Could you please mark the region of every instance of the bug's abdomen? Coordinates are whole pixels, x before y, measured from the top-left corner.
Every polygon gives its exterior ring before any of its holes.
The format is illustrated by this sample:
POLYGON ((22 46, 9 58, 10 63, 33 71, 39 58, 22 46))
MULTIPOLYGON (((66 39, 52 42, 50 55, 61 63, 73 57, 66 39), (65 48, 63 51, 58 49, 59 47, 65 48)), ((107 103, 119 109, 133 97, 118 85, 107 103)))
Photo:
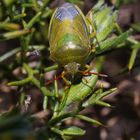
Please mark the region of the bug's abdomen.
POLYGON ((58 63, 64 66, 65 65, 68 63, 72 62, 76 62, 80 64, 86 63, 85 62, 85 61, 90 52, 90 47, 83 47, 82 44, 83 46, 82 41, 78 38, 80 37, 74 34, 68 33, 67 34, 63 34, 65 35, 58 41, 57 46, 58 47, 53 47, 56 49, 52 49, 51 52, 51 58, 54 60, 58 63))

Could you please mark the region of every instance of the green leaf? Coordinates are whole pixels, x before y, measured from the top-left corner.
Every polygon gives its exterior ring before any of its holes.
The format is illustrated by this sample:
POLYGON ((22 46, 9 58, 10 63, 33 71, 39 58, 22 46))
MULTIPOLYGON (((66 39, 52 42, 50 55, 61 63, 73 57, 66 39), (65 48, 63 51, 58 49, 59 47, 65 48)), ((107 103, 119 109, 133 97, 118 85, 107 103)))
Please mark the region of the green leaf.
POLYGON ((99 0, 97 4, 96 2, 96 5, 92 8, 94 8, 95 12, 99 10, 99 8, 100 10, 103 5, 105 1, 103 0, 99 0))
MULTIPOLYGON (((140 43, 136 41, 135 43, 134 41, 135 44, 131 46, 132 50, 132 51, 129 61, 128 65, 128 69, 131 70, 133 68, 136 58, 138 52, 140 48, 140 43)), ((130 37, 130 39, 131 39, 131 38, 130 37)))
POLYGON ((131 2, 131 4, 137 1, 138 0, 118 0, 114 1, 116 3, 114 3, 117 8, 121 7, 121 6, 130 4, 131 2))
MULTIPOLYGON (((133 67, 137 54, 139 50, 137 47, 134 47, 135 46, 139 46, 137 44, 135 45, 133 45, 133 48, 130 58, 128 65, 128 69, 131 70, 133 67)), ((140 46, 140 43, 139 44, 140 46)))
POLYGON ((3 0, 4 3, 7 7, 12 5, 16 0, 3 0))
MULTIPOLYGON (((93 24, 94 28, 96 32, 96 37, 98 41, 99 42, 103 41, 106 37, 107 38, 110 33, 113 32, 114 28, 114 25, 117 19, 118 15, 117 11, 113 11, 111 7, 109 7, 105 4, 103 0, 100 0, 90 11, 87 15, 87 17, 93 24), (93 16, 90 16, 91 15, 93 16)), ((95 42, 94 43, 95 45, 95 42)))
POLYGON ((80 128, 75 126, 71 126, 71 127, 64 129, 62 130, 64 131, 62 131, 64 135, 68 135, 77 136, 81 136, 85 134, 85 130, 84 130, 80 128))
POLYGON ((95 103, 98 105, 106 107, 111 107, 111 105, 110 104, 100 100, 99 100, 95 103))
POLYGON ((21 114, 19 109, 17 108, 13 109, 12 111, 5 113, 0 116, 0 139, 5 136, 6 136, 6 133, 9 137, 13 138, 13 139, 18 137, 19 139, 22 138, 23 138, 32 134, 33 134, 33 129, 32 124, 29 118, 26 114, 21 114))
POLYGON ((140 23, 136 23, 132 25, 131 25, 133 29, 139 32, 140 32, 140 23))
POLYGON ((127 41, 126 40, 129 36, 131 34, 132 30, 130 28, 130 30, 126 32, 121 34, 120 36, 110 39, 105 40, 105 41, 100 43, 100 47, 96 48, 96 52, 94 53, 99 54, 101 53, 112 49, 113 48, 117 47, 119 44, 125 42, 123 41, 127 41))
POLYGON ((94 125, 98 125, 98 126, 103 124, 98 121, 94 119, 81 115, 76 115, 76 117, 80 119, 93 124, 94 125))
POLYGON ((82 106, 85 107, 86 107, 90 106, 94 104, 98 104, 100 99, 101 99, 106 96, 112 93, 117 90, 117 88, 113 88, 109 90, 104 92, 100 92, 98 89, 87 101, 84 102, 82 106))
POLYGON ((60 135, 64 135, 62 131, 57 128, 53 127, 51 127, 51 130, 56 133, 60 135))
POLYGON ((130 47, 133 49, 140 49, 140 42, 136 42, 135 44, 130 47))
POLYGON ((113 19, 109 17, 113 17, 118 13, 114 13, 114 15, 109 15, 107 16, 105 22, 104 20, 102 26, 101 24, 97 31, 97 39, 99 42, 103 40, 108 37, 108 36, 112 31, 113 33, 114 23, 114 19, 113 19))
POLYGON ((48 97, 46 96, 44 96, 43 103, 43 109, 44 111, 47 110, 48 104, 48 97))
POLYGON ((6 40, 13 39, 19 37, 20 37, 27 34, 31 32, 31 30, 27 29, 23 30, 19 30, 11 32, 7 32, 7 33, 0 34, 0 40, 6 40))
POLYGON ((12 23, 0 22, 0 29, 12 30, 16 30, 20 29, 20 25, 18 24, 12 23))

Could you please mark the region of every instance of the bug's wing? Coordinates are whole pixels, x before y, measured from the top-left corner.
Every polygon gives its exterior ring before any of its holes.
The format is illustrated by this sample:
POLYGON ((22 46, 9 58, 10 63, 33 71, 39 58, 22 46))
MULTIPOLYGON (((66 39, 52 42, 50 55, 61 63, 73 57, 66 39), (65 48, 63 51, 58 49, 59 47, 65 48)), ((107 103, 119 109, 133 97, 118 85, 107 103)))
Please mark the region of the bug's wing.
POLYGON ((84 16, 80 9, 76 6, 72 4, 68 3, 65 3, 65 4, 58 8, 56 10, 52 17, 49 29, 49 36, 50 44, 56 43, 64 34, 74 34, 80 37, 80 38, 83 42, 88 43, 89 39, 88 31, 85 17, 84 16))

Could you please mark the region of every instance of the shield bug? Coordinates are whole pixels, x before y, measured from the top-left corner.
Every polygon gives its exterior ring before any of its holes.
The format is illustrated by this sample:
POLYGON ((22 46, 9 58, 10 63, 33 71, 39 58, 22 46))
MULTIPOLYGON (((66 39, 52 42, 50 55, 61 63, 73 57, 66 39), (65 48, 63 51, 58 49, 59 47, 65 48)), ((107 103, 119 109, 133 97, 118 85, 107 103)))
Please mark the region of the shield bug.
POLYGON ((64 3, 64 4, 56 9, 53 14, 50 22, 49 29, 49 35, 50 53, 51 59, 58 63, 59 65, 65 69, 62 75, 62 77, 67 73, 74 75, 78 72, 86 73, 87 75, 87 71, 85 72, 86 61, 92 51, 92 45, 91 41, 93 37, 93 29, 90 23, 79 8, 77 6, 70 3, 64 3))

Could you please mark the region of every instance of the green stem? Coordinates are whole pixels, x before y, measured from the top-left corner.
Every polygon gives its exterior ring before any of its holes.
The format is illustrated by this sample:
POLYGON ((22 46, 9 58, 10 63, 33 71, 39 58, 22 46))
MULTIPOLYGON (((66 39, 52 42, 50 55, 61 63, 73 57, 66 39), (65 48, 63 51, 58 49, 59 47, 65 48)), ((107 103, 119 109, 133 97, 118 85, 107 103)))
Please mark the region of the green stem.
POLYGON ((44 72, 48 72, 54 70, 56 70, 60 67, 58 65, 54 65, 49 67, 44 68, 44 72))
POLYGON ((54 116, 49 122, 48 120, 47 126, 52 126, 56 125, 56 124, 61 122, 65 119, 71 117, 73 117, 75 114, 75 112, 70 112, 66 113, 63 114, 59 115, 58 114, 55 118, 54 116))
POLYGON ((29 76, 29 77, 33 77, 33 71, 25 62, 23 65, 24 68, 27 72, 29 76))
POLYGON ((33 70, 25 63, 24 62, 23 66, 27 72, 30 78, 32 83, 37 87, 39 88, 42 93, 46 96, 54 96, 54 94, 50 92, 50 91, 45 88, 47 87, 41 86, 41 85, 39 81, 33 76, 34 72, 34 70, 33 70))
MULTIPOLYGON (((139 42, 131 37, 128 37, 127 40, 129 43, 135 44, 139 43, 139 42)), ((117 30, 119 33, 120 34, 124 33, 122 31, 122 30, 118 24, 116 22, 115 26, 117 30)))
MULTIPOLYGON (((137 54, 139 50, 139 48, 133 48, 129 61, 128 65, 128 69, 131 70, 133 67, 137 54)), ((133 44, 133 46, 137 45, 139 42, 131 37, 128 37, 127 40, 129 43, 133 44)), ((121 35, 122 31, 119 25, 117 24, 115 24, 117 30, 121 35)))
POLYGON ((9 86, 17 86, 26 84, 30 82, 32 82, 36 87, 40 89, 40 90, 44 95, 45 96, 54 96, 54 93, 52 93, 48 90, 47 90, 45 86, 41 86, 41 84, 34 76, 34 70, 33 70, 25 63, 24 62, 23 66, 27 73, 28 73, 28 77, 22 80, 8 83, 9 86))
POLYGON ((7 32, 7 33, 0 34, 0 40, 7 40, 16 38, 27 34, 31 32, 31 30, 26 29, 24 30, 19 30, 11 32, 7 32))
POLYGON ((43 110, 46 111, 48 104, 48 97, 46 96, 44 96, 43 103, 43 110))
POLYGON ((26 16, 26 13, 23 13, 19 14, 13 17, 14 21, 15 20, 22 18, 26 16))
POLYGON ((33 24, 37 22, 37 21, 40 17, 41 16, 41 12, 38 12, 29 22, 26 26, 25 28, 26 28, 30 29, 33 25, 33 24))
MULTIPOLYGON (((0 57, 0 62, 2 62, 9 58, 10 57, 21 51, 21 47, 17 47, 19 48, 16 48, 6 53, 0 57)), ((33 49, 38 50, 42 50, 46 47, 43 45, 30 45, 29 47, 29 51, 33 49)))
MULTIPOLYGON (((54 81, 55 93, 55 94, 58 99, 59 96, 58 91, 59 93, 57 80, 54 81)), ((55 76, 55 78, 56 78, 56 77, 55 76)))
POLYGON ((39 88, 42 93, 46 96, 54 96, 54 94, 50 92, 50 91, 45 88, 47 87, 41 86, 40 82, 36 79, 37 78, 32 77, 31 81, 35 86, 39 88))
POLYGON ((8 83, 8 86, 18 86, 26 84, 30 82, 31 78, 29 77, 28 77, 24 79, 19 81, 16 81, 8 83))
POLYGON ((21 50, 21 48, 16 48, 8 52, 0 57, 0 62, 2 62, 15 54, 21 50))

